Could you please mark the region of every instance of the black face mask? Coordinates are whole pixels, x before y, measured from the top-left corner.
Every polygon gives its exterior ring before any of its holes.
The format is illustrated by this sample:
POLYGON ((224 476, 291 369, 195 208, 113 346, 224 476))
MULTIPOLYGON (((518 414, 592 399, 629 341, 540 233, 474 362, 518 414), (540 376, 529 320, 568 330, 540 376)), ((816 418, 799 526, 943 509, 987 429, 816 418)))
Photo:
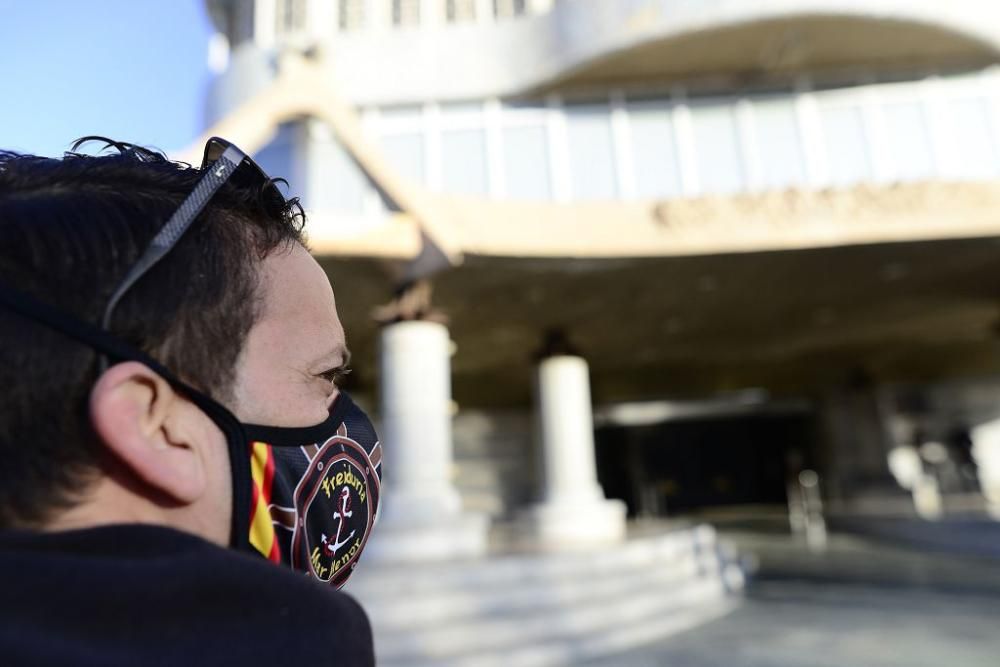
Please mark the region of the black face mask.
POLYGON ((146 364, 207 414, 225 435, 230 459, 233 499, 230 543, 233 548, 258 553, 339 588, 351 574, 375 523, 380 495, 381 469, 381 448, 372 422, 347 394, 340 393, 324 422, 310 427, 296 428, 244 424, 220 403, 176 378, 170 371, 144 353, 108 333, 0 283, 0 305, 94 348, 108 359, 117 362, 131 360, 146 364))
POLYGON ((376 433, 369 419, 346 394, 340 393, 326 421, 312 428, 297 429, 244 425, 245 443, 250 448, 253 489, 250 511, 250 544, 268 558, 338 587, 350 576, 375 522, 380 493, 381 449, 376 433))

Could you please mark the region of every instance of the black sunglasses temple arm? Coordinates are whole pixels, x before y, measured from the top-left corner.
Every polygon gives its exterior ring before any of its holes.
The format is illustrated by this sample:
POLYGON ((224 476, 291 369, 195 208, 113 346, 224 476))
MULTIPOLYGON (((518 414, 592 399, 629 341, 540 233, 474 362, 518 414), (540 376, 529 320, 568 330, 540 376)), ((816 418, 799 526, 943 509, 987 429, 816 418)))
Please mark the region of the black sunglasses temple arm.
POLYGON ((102 329, 109 330, 112 315, 117 304, 124 294, 177 243, 207 203, 247 156, 239 149, 234 146, 228 146, 218 160, 206 168, 206 172, 191 193, 152 240, 146 250, 119 285, 107 304, 102 321, 102 329))

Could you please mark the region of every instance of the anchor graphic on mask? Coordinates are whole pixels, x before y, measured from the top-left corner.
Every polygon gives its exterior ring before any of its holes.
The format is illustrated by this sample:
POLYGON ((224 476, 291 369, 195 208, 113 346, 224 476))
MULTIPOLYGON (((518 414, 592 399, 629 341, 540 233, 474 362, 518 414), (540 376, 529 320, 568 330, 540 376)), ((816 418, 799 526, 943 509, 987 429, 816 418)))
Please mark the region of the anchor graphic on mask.
POLYGON ((336 435, 323 442, 299 447, 306 467, 293 491, 290 505, 270 503, 269 508, 274 528, 278 529, 282 540, 280 552, 295 571, 301 571, 339 588, 349 576, 357 559, 367 540, 374 522, 378 503, 380 480, 378 474, 382 457, 381 445, 376 441, 368 451, 348 435, 346 424, 341 424, 336 435), (334 482, 342 474, 339 485, 334 482))
POLYGON ((337 506, 337 510, 334 515, 337 520, 337 530, 334 538, 331 542, 325 533, 321 535, 321 541, 324 551, 327 556, 333 557, 342 546, 352 539, 357 530, 352 530, 342 541, 340 537, 345 520, 353 516, 353 512, 350 508, 351 501, 349 489, 345 486, 341 490, 337 506))

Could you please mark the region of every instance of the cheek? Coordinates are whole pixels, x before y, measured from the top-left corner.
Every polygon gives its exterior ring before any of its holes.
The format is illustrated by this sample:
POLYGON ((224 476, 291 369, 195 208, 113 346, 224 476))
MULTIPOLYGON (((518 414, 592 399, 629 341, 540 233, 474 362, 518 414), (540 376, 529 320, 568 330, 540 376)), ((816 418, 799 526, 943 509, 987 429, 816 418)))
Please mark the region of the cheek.
POLYGON ((330 384, 296 367, 302 364, 280 357, 275 351, 285 350, 281 346, 267 350, 266 327, 251 332, 244 351, 238 362, 232 393, 232 405, 228 406, 241 422, 248 423, 293 427, 313 425, 325 420, 330 397, 330 384))
POLYGON ((263 378, 266 378, 266 372, 257 365, 248 361, 248 356, 245 352, 240 358, 237 365, 232 392, 232 404, 227 406, 240 421, 250 421, 260 410, 259 389, 263 378))
POLYGON ((233 392, 235 405, 233 412, 244 423, 264 424, 272 426, 294 427, 311 426, 326 419, 329 407, 336 395, 331 396, 329 384, 317 378, 303 376, 299 372, 254 380, 248 372, 238 380, 233 392))

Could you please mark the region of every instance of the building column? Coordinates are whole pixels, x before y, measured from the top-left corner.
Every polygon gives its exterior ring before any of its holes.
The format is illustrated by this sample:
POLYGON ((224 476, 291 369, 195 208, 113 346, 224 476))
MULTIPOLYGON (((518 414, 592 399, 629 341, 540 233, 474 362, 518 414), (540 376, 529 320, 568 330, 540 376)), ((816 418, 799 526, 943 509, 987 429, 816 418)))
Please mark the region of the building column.
POLYGON ((1000 418, 975 426, 970 433, 973 444, 972 454, 976 464, 981 489, 986 502, 987 511, 995 519, 1000 520, 1000 418))
POLYGON ((453 469, 450 361, 452 345, 447 328, 438 322, 412 320, 386 324, 381 332, 380 367, 380 397, 381 437, 385 454, 380 515, 365 555, 368 561, 415 561, 477 556, 486 550, 488 521, 486 515, 463 513, 459 494, 452 481, 453 469))
POLYGON ((910 501, 889 470, 889 451, 892 446, 889 419, 891 415, 892 397, 886 387, 877 385, 871 380, 859 374, 859 379, 854 380, 851 385, 834 389, 822 396, 817 405, 819 422, 824 434, 819 456, 828 508, 835 512, 887 511, 887 507, 905 508, 910 501))
POLYGON ((541 359, 536 372, 536 404, 542 463, 542 479, 541 502, 526 511, 522 520, 531 537, 542 547, 554 548, 611 544, 624 539, 626 506, 621 500, 607 500, 597 480, 588 366, 583 358, 573 355, 557 355, 541 359))
POLYGON ((386 30, 391 29, 393 25, 392 16, 392 5, 391 0, 365 0, 364 17, 365 26, 370 29, 377 30, 386 30))

